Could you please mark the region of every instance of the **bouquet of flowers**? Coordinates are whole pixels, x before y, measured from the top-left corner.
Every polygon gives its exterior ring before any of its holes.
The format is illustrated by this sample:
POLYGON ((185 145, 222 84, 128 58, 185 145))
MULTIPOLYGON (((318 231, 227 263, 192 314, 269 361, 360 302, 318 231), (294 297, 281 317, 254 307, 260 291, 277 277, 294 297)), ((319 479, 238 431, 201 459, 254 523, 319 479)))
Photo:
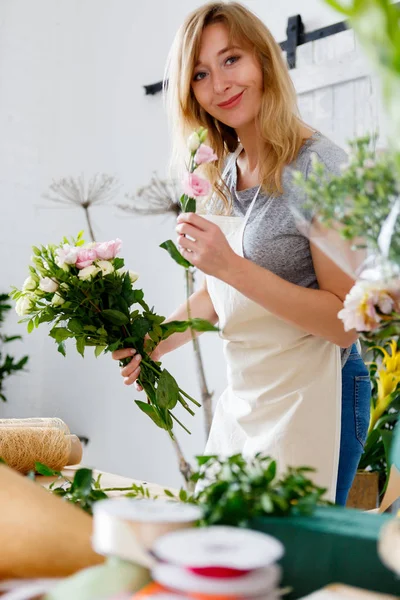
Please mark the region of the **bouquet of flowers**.
POLYGON ((29 267, 30 274, 21 289, 13 288, 11 295, 16 301, 16 311, 27 324, 28 333, 43 323, 51 324, 50 335, 56 342, 59 352, 66 354, 65 341, 71 338, 75 341, 76 349, 83 357, 85 347, 92 346, 96 355, 125 347, 132 347, 142 355, 140 381, 149 402, 135 401, 139 408, 173 438, 173 420, 190 432, 177 418, 172 411, 179 402, 191 415, 195 415, 187 400, 197 406, 201 405, 181 389, 172 375, 150 356, 154 347, 175 332, 182 332, 189 328, 199 331, 212 331, 216 328, 204 319, 164 322, 165 318, 157 314, 145 301, 143 290, 133 287, 139 275, 124 268, 124 259, 118 256, 122 242, 118 239, 100 243, 85 244, 80 231, 76 239, 65 239, 59 244, 33 247, 32 263, 29 267))

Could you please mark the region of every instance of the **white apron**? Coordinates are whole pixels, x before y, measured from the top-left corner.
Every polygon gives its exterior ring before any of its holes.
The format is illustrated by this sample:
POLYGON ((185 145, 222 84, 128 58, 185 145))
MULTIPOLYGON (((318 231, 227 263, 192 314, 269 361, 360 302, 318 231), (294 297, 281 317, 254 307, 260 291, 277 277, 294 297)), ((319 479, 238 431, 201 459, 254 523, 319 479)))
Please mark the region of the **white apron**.
MULTIPOLYGON (((218 316, 227 367, 228 386, 218 401, 205 453, 226 456, 241 452, 245 457, 260 452, 277 459, 279 473, 289 466, 311 466, 317 470, 311 477, 317 484, 328 489, 327 498, 335 501, 341 426, 341 360, 339 347, 323 339, 307 333, 277 317, 230 286, 215 277, 207 276, 208 290, 218 316)), ((243 233, 257 197, 257 192, 244 218, 239 217, 207 215, 207 219, 217 224, 225 234, 233 250, 243 257, 243 233)), ((231 160, 235 160, 242 148, 240 146, 231 160)), ((225 169, 224 178, 230 167, 231 162, 225 169)))

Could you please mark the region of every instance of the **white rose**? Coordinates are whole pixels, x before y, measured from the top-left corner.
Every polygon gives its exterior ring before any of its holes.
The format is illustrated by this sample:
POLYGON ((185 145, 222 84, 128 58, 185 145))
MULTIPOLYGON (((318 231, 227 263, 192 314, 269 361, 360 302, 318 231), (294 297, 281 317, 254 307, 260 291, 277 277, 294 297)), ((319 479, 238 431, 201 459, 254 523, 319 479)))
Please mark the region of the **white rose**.
POLYGON ((187 141, 187 145, 188 149, 192 152, 195 152, 199 147, 201 143, 199 136, 196 132, 194 132, 188 137, 187 141))
POLYGON ((31 299, 28 295, 24 295, 26 296, 22 296, 17 300, 15 309, 17 314, 21 317, 27 315, 25 314, 29 314, 33 307, 33 303, 31 299))
POLYGON ((139 274, 131 270, 128 270, 129 274, 130 280, 132 284, 136 282, 139 277, 139 274))
POLYGON ((35 278, 31 276, 30 276, 24 281, 23 288, 22 286, 23 291, 32 291, 36 289, 38 284, 35 278))
POLYGON ((114 272, 114 268, 111 262, 106 260, 100 260, 96 262, 96 266, 99 267, 103 275, 104 276, 110 274, 114 272))
POLYGON ((64 264, 73 265, 76 263, 77 258, 80 248, 78 247, 74 247, 68 244, 64 244, 61 248, 57 248, 55 252, 56 256, 55 262, 58 266, 62 268, 64 264))
POLYGON ((40 280, 39 284, 39 288, 45 292, 51 293, 55 292, 58 288, 58 283, 52 279, 48 277, 45 277, 40 280))
POLYGON ((61 306, 65 302, 64 298, 57 293, 55 293, 52 299, 52 304, 55 306, 61 306))
POLYGON ((78 275, 79 279, 83 280, 83 281, 92 279, 100 270, 99 268, 94 265, 90 265, 80 270, 78 275))
POLYGON ((129 275, 129 277, 132 284, 136 282, 139 277, 139 274, 131 270, 129 270, 125 267, 123 267, 118 270, 118 271, 121 275, 125 275, 127 272, 129 275))

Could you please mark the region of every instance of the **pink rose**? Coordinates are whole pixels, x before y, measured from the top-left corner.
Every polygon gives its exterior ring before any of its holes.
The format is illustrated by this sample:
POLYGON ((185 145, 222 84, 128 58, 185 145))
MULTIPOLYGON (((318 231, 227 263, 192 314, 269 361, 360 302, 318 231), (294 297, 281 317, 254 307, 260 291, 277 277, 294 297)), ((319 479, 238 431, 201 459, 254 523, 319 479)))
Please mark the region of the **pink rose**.
POLYGON ((120 250, 122 245, 122 241, 118 238, 116 240, 112 240, 107 242, 98 243, 96 246, 97 257, 102 260, 109 260, 115 258, 120 250))
POLYGON ((206 180, 193 173, 186 173, 183 180, 182 184, 184 193, 189 197, 194 198, 206 196, 210 193, 211 189, 211 184, 206 180))
POLYGON ((218 159, 218 156, 214 152, 211 147, 205 144, 201 144, 196 153, 194 159, 197 165, 209 163, 214 161, 218 159))
POLYGON ((85 268, 89 266, 98 258, 96 250, 92 248, 89 249, 81 248, 78 253, 76 264, 75 266, 79 269, 85 268))

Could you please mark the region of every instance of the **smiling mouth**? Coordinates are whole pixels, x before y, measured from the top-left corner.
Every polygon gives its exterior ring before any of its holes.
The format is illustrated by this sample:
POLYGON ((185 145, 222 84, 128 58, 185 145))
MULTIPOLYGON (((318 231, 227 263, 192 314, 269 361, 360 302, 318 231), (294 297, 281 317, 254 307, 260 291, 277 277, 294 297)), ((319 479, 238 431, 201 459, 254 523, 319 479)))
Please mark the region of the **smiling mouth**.
POLYGON ((218 107, 223 108, 230 108, 237 105, 239 103, 244 92, 244 89, 242 92, 230 98, 228 101, 224 102, 218 104, 218 107))

